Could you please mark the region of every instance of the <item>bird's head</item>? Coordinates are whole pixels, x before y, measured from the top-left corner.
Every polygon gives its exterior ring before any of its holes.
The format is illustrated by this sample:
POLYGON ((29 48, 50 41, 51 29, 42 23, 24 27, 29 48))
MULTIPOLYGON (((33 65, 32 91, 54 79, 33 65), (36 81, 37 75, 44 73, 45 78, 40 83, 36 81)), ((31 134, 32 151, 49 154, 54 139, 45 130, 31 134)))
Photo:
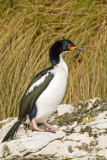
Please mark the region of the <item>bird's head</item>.
POLYGON ((60 54, 64 52, 75 50, 80 50, 78 51, 85 50, 85 48, 80 48, 75 46, 72 41, 71 41, 67 39, 63 39, 61 40, 57 40, 51 47, 49 51, 49 57, 52 65, 55 65, 59 63, 60 58, 60 54))

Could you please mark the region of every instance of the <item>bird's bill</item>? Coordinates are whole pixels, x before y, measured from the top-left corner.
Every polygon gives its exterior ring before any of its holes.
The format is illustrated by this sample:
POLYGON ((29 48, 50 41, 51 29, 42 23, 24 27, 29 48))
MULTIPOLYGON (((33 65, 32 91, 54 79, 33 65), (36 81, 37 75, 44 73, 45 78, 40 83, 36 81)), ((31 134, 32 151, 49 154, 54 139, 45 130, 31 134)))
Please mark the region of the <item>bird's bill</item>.
POLYGON ((68 48, 70 51, 75 50, 80 50, 78 51, 85 50, 87 49, 83 48, 73 46, 69 47, 68 45, 68 48))
POLYGON ((69 51, 71 51, 75 49, 77 47, 73 46, 68 46, 69 51))
POLYGON ((80 50, 78 51, 85 50, 87 49, 85 48, 76 47, 75 50, 80 50))

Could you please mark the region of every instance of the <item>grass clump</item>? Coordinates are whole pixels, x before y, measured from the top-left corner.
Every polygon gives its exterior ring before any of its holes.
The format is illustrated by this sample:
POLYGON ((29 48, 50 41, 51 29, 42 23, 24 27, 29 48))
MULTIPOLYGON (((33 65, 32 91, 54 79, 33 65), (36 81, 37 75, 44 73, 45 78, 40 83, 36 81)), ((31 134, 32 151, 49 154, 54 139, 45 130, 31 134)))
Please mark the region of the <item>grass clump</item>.
POLYGON ((100 97, 105 100, 107 96, 107 49, 106 45, 107 39, 107 28, 106 24, 107 14, 107 6, 106 1, 93 0, 95 1, 87 0, 74 1, 72 0, 42 0, 38 1, 30 0, 12 0, 14 1, 9 0, 5 1, 1 0, 0 7, 1 8, 0 13, 1 14, 0 21, 0 88, 0 120, 1 120, 10 116, 16 116, 18 112, 20 100, 24 92, 30 81, 37 73, 45 68, 50 66, 48 55, 48 51, 50 46, 58 39, 67 38, 72 40, 75 45, 82 47, 86 47, 87 51, 79 53, 75 51, 70 54, 62 55, 69 68, 69 74, 66 94, 63 100, 63 103, 74 103, 80 100, 83 100, 95 97, 100 97))

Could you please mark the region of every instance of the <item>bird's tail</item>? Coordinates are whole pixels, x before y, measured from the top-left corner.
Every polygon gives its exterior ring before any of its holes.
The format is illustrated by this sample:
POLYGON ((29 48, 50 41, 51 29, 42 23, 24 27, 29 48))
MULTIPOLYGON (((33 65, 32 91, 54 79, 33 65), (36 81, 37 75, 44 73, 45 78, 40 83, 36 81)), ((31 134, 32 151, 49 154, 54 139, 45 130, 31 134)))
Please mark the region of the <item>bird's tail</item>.
POLYGON ((19 119, 10 129, 2 141, 3 142, 9 140, 7 139, 11 139, 12 140, 14 135, 18 130, 19 127, 22 123, 19 119))

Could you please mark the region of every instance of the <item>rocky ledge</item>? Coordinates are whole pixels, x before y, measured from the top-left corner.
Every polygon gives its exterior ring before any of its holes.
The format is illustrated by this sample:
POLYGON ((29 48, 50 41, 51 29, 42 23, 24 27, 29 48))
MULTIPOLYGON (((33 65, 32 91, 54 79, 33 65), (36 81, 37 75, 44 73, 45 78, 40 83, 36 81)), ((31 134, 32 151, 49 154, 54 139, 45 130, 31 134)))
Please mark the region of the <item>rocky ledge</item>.
MULTIPOLYGON (((23 125, 21 125, 14 139, 8 142, 2 143, 1 142, 4 136, 17 119, 18 118, 9 118, 0 122, 1 129, 0 130, 0 160, 11 160, 15 159, 19 160, 23 159, 26 160, 35 159, 40 160, 38 159, 55 160, 69 159, 78 160, 106 160, 107 158, 107 102, 97 98, 95 98, 85 101, 86 102, 81 101, 77 104, 72 105, 59 105, 56 111, 51 117, 49 123, 63 129, 70 128, 74 128, 74 130, 70 133, 66 133, 62 131, 59 131, 55 133, 45 132, 32 132, 31 129, 25 129, 23 125)), ((39 127, 43 127, 42 125, 39 127)))

